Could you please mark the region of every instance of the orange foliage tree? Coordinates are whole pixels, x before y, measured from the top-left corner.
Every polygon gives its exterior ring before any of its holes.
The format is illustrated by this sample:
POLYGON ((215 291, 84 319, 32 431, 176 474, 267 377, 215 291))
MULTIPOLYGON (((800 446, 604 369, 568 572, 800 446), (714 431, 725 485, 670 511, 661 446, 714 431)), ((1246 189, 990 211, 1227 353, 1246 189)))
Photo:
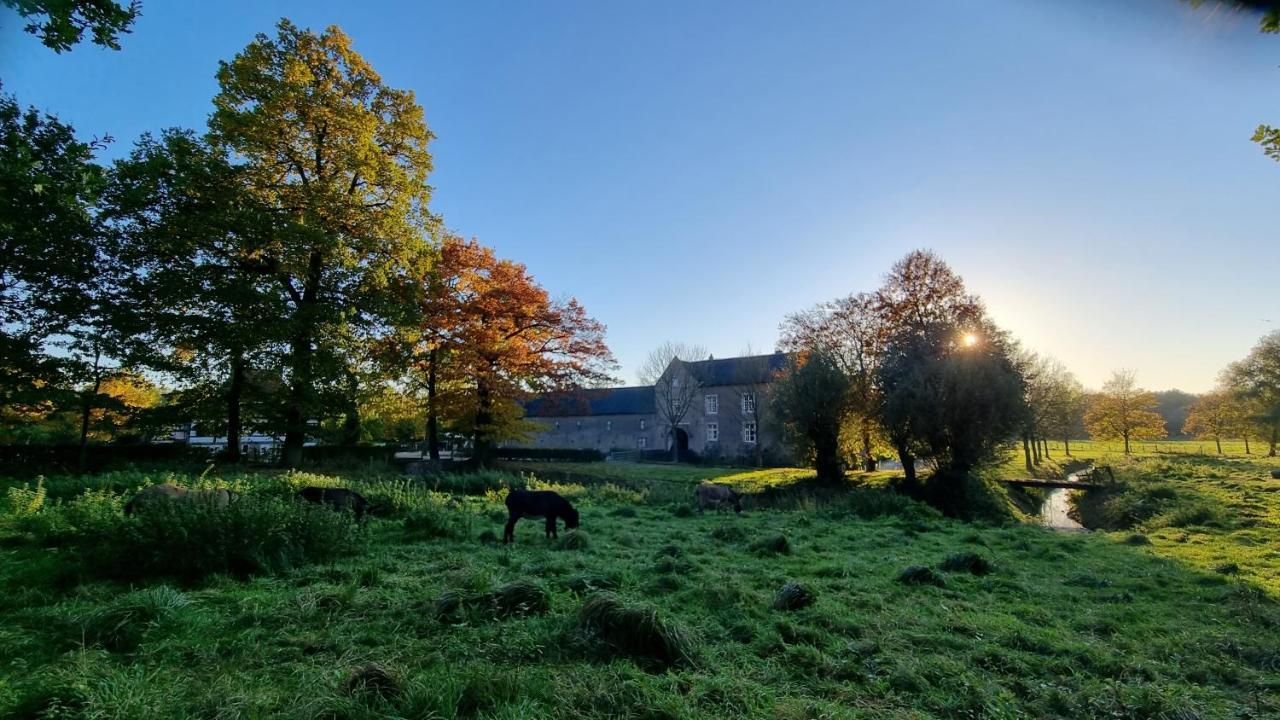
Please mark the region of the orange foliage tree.
POLYGON ((601 384, 609 380, 615 362, 604 340, 605 326, 589 316, 578 300, 556 301, 530 275, 524 265, 496 257, 494 251, 475 241, 446 235, 422 304, 423 317, 413 345, 413 360, 427 391, 428 443, 432 458, 438 458, 438 429, 442 418, 454 429, 473 436, 475 458, 482 463, 488 459, 495 442, 520 435, 520 400, 534 393, 601 384))

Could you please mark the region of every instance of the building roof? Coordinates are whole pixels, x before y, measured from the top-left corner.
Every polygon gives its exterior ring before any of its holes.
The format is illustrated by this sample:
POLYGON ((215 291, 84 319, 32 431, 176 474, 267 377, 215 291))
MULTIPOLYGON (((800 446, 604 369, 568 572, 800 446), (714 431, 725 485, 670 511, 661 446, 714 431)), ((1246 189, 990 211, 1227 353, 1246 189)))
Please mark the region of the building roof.
POLYGON ((687 371, 703 386, 739 385, 767 383, 771 382, 778 372, 782 370, 789 358, 787 354, 777 351, 773 354, 719 359, 683 363, 687 371))
POLYGON ((524 403, 527 417, 555 417, 574 416, 651 414, 655 412, 654 388, 649 386, 587 389, 544 395, 524 403))

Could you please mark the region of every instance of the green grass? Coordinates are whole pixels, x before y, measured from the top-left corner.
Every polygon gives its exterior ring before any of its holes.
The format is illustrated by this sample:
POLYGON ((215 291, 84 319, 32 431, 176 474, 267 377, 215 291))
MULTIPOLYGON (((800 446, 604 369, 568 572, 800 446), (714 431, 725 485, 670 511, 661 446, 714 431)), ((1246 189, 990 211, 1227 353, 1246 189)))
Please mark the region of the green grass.
MULTIPOLYGON (((502 493, 470 480, 436 484, 478 493, 453 496, 387 476, 258 474, 175 476, 172 481, 238 486, 248 500, 285 497, 299 483, 350 484, 379 505, 353 555, 240 579, 216 575, 183 587, 161 578, 125 583, 77 573, 72 548, 44 543, 11 513, 0 524, 0 717, 137 718, 703 718, 1083 718, 1263 718, 1280 714, 1280 612, 1276 542, 1280 516, 1280 481, 1262 481, 1269 461, 1163 457, 1137 458, 1119 469, 1128 489, 1172 485, 1168 504, 1130 529, 1064 535, 1025 525, 990 526, 953 521, 866 481, 846 495, 803 496, 803 470, 751 472, 662 466, 592 466, 537 464, 537 476, 508 480, 564 491, 582 511, 582 535, 572 542, 546 541, 538 521, 522 521, 509 548, 491 541, 503 525, 502 493), (759 503, 746 513, 687 513, 691 485, 705 478, 749 488, 796 488, 785 510, 759 503), (912 567, 929 569, 929 583, 899 580, 912 567), (1210 507, 1210 525, 1169 524, 1207 520, 1185 508, 1210 507), (678 495, 655 488, 681 482, 678 495), (1129 544, 1136 533, 1151 544, 1129 544)), ((67 513, 79 480, 49 478, 49 497, 34 513, 67 513)), ((88 482, 102 495, 164 478, 119 474, 88 482)))

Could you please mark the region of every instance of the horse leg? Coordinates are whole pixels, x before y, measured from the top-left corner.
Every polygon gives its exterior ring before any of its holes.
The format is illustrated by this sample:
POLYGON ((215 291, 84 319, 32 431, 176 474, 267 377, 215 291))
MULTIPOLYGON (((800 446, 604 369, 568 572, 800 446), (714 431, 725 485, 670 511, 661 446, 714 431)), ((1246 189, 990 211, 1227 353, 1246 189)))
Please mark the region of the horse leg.
POLYGON ((514 537, 514 528, 520 516, 513 513, 509 517, 504 529, 503 544, 507 544, 513 541, 514 537))
POLYGON ((551 514, 546 517, 546 534, 548 538, 558 539, 557 528, 557 515, 551 514))

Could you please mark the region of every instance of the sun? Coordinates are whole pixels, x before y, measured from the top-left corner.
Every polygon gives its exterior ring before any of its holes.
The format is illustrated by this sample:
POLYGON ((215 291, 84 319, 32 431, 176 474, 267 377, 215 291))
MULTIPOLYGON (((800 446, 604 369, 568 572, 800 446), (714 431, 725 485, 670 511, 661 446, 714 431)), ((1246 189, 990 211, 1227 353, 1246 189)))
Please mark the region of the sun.
POLYGON ((978 342, 978 337, 972 333, 968 333, 963 336, 962 341, 963 345, 967 347, 971 347, 975 346, 978 342))

